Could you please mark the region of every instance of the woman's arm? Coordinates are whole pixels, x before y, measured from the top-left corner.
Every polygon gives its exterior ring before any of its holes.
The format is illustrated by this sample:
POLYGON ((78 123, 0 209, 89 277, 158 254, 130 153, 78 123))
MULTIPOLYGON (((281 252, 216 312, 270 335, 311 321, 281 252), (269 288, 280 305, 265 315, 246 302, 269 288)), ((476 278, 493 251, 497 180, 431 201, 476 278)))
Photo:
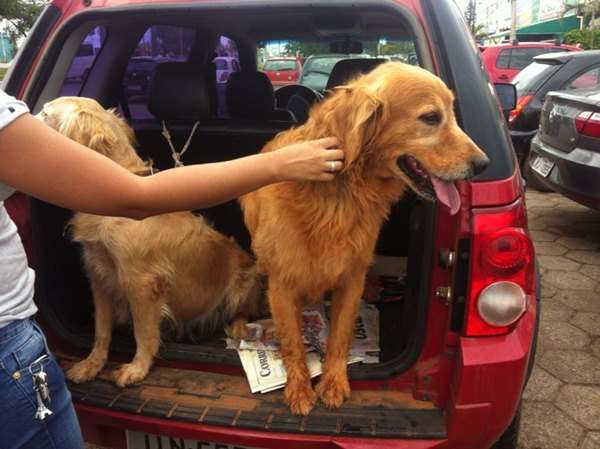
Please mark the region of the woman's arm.
POLYGON ((304 179, 325 181, 333 179, 334 174, 329 171, 333 160, 336 171, 342 167, 343 151, 331 148, 338 144, 336 139, 330 138, 288 146, 278 151, 260 154, 224 162, 189 166, 164 171, 149 177, 136 176, 104 156, 63 136, 29 114, 25 114, 0 131, 0 181, 42 200, 71 209, 94 214, 141 218, 160 213, 204 208, 227 201, 273 182, 304 179))

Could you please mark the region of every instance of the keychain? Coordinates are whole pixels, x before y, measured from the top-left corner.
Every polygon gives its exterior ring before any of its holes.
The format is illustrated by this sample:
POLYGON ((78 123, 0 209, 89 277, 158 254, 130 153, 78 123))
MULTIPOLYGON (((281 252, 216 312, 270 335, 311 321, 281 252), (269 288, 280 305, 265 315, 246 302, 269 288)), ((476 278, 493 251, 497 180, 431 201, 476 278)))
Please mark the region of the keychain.
POLYGON ((41 363, 48 355, 44 355, 33 362, 29 367, 29 373, 31 374, 33 382, 33 387, 36 394, 37 402, 37 410, 35 414, 36 419, 44 420, 48 416, 52 415, 52 411, 48 408, 46 404, 50 404, 51 399, 48 384, 48 374, 45 372, 41 363), (39 370, 34 372, 34 366, 39 365, 39 370))

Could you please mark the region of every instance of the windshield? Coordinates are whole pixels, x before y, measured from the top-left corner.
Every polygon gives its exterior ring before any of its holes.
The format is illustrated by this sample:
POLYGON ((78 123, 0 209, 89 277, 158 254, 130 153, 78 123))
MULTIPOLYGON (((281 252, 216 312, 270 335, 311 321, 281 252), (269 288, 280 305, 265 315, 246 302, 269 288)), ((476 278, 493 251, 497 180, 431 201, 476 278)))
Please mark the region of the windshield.
POLYGON ((292 60, 273 60, 271 61, 266 61, 263 70, 268 71, 294 71, 297 69, 296 65, 296 61, 292 60))
POLYGON ((215 63, 217 71, 218 70, 227 70, 228 67, 226 61, 222 59, 215 59, 215 63))
POLYGON ((551 74, 555 72, 561 65, 537 62, 533 62, 516 75, 512 82, 516 86, 518 97, 520 97, 526 92, 535 92, 542 82, 549 78, 551 74))

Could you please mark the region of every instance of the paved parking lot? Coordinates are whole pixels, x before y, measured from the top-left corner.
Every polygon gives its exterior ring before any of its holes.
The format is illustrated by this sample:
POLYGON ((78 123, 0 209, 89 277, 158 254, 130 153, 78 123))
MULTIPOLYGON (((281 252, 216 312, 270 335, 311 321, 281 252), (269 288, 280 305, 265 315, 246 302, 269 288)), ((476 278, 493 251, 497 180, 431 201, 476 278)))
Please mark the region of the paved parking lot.
POLYGON ((524 396, 520 445, 521 449, 600 449, 600 213, 581 206, 557 194, 531 191, 527 195, 529 222, 542 272, 542 297, 541 324, 536 365, 524 396))

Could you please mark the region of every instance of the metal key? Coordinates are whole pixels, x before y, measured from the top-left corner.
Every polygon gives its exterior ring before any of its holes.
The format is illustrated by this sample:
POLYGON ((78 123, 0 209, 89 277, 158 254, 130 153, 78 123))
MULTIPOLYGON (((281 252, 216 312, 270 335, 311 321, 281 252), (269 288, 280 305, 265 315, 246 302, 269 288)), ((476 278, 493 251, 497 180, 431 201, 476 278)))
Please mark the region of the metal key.
POLYGON ((36 394, 37 404, 37 409, 35 415, 36 419, 44 420, 48 416, 52 415, 53 412, 48 408, 46 404, 49 404, 51 400, 48 384, 48 374, 43 370, 42 360, 48 356, 43 356, 32 363, 29 367, 29 371, 32 377, 34 390, 36 394), (39 370, 35 371, 35 370, 39 365, 39 370))

